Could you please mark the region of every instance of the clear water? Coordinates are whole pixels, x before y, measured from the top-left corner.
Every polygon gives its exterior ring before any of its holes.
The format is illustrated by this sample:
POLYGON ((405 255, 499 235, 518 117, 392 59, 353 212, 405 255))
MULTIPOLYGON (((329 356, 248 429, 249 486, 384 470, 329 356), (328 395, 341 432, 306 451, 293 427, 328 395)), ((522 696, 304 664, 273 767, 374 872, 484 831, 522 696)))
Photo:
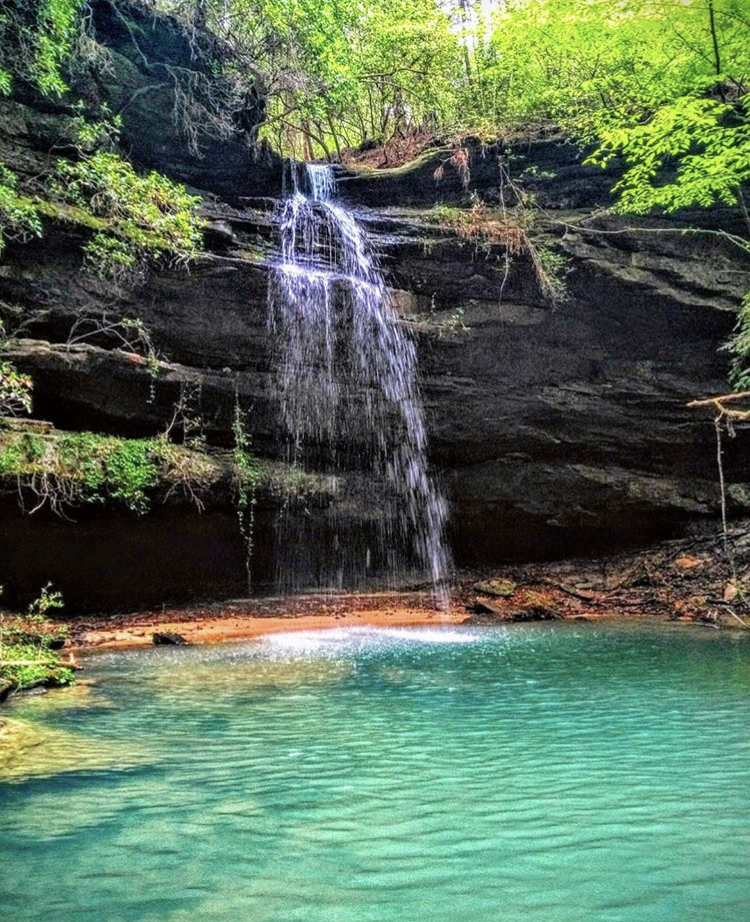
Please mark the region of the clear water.
POLYGON ((321 534, 310 533, 309 497, 280 531, 279 588, 289 591, 315 584, 324 588, 352 587, 381 572, 393 583, 419 572, 441 591, 448 576, 449 560, 444 538, 446 507, 428 469, 426 431, 417 377, 417 360, 414 345, 400 324, 366 232, 351 210, 335 200, 335 177, 330 167, 318 164, 293 164, 295 183, 277 213, 280 243, 269 286, 269 324, 279 351, 278 401, 289 444, 289 461, 328 474, 335 501, 325 515, 312 518, 313 526, 322 523, 321 534))
POLYGON ((20 702, 2 716, 54 726, 60 738, 28 763, 49 776, 26 776, 19 765, 0 786, 0 918, 20 922, 418 922, 742 922, 750 906, 750 646, 723 635, 585 626, 504 628, 365 631, 281 635, 260 645, 115 654, 97 657, 87 675, 101 681, 97 688, 20 702), (60 759, 86 766, 78 771, 61 771, 60 759))

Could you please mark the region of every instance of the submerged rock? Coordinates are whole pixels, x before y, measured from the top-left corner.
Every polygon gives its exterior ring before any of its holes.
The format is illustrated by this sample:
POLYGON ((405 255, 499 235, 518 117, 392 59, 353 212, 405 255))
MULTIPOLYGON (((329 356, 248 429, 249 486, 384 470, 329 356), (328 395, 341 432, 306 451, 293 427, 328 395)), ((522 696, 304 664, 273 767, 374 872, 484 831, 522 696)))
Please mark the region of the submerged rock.
POLYGON ((516 610, 510 613, 509 620, 516 622, 542 621, 551 620, 563 620, 564 616, 560 613, 548 607, 539 605, 533 605, 526 608, 516 610))
POLYGON ((19 697, 37 697, 45 695, 48 693, 48 689, 45 684, 41 684, 47 680, 40 680, 40 684, 16 690, 13 694, 19 697))
POLYGON ((557 620, 564 620, 565 615, 546 605, 533 603, 521 608, 514 609, 502 608, 477 600, 471 607, 472 615, 463 623, 472 624, 489 624, 501 622, 523 622, 557 620))
POLYGON ((130 767, 148 762, 151 757, 143 748, 112 741, 90 738, 82 734, 73 733, 15 718, 5 720, 0 730, 0 781, 18 782, 30 777, 42 777, 70 771, 86 771, 116 769, 125 770, 130 767))

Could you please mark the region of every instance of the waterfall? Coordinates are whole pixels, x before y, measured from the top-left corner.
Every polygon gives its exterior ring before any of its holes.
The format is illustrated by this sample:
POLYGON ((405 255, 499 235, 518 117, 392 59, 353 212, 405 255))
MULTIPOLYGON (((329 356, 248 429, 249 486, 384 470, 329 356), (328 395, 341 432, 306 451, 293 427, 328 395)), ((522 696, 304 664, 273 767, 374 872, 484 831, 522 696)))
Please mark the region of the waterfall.
POLYGON ((437 592, 444 592, 450 566, 444 539, 446 506, 427 469, 424 416, 418 387, 416 350, 396 315, 365 231, 350 211, 335 200, 335 175, 330 167, 317 164, 292 164, 293 187, 277 212, 281 251, 272 269, 269 290, 269 323, 280 354, 278 397, 291 462, 309 470, 326 471, 334 498, 327 515, 328 543, 303 521, 312 518, 308 508, 297 510, 296 521, 287 520, 280 543, 284 546, 282 583, 289 589, 290 573, 303 558, 323 553, 334 559, 313 565, 316 580, 335 588, 350 587, 373 577, 378 568, 389 575, 391 586, 406 576, 428 578, 437 592), (362 523, 363 534, 355 536, 356 522, 362 523))

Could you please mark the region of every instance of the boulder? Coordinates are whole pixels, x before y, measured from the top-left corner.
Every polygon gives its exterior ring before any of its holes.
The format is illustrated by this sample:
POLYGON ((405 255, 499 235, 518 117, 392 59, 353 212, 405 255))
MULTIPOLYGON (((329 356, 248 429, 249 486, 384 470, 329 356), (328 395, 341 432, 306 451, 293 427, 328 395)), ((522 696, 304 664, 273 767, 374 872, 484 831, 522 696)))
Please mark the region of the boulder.
POLYGON ((152 636, 154 645, 188 645, 188 641, 181 635, 177 633, 163 632, 155 632, 152 636))
POLYGON ((503 598, 511 597, 515 592, 518 585, 511 580, 505 579, 491 579, 478 582, 474 587, 477 592, 488 595, 503 598))

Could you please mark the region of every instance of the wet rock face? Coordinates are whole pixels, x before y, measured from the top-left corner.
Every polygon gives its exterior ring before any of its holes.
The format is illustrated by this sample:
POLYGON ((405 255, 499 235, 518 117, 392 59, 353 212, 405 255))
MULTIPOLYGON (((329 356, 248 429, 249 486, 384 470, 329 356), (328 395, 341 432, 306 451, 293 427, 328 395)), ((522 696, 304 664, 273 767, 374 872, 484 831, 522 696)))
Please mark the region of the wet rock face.
MULTIPOLYGON (((717 351, 735 323, 732 308, 749 281, 748 264, 719 246, 706 259, 705 242, 690 244, 685 239, 633 234, 608 221, 605 236, 568 231, 558 244, 570 260, 569 299, 554 309, 524 297, 524 290, 507 285, 502 303, 494 299, 492 285, 485 286, 486 298, 457 299, 467 331, 444 337, 424 351, 425 392, 432 414, 432 449, 444 472, 454 510, 455 544, 469 559, 511 554, 520 558, 596 551, 604 547, 658 537, 680 529, 690 518, 715 515, 718 496, 714 436, 709 420, 684 406, 695 395, 726 390, 727 359, 717 351)), ((733 481, 747 482, 749 472, 740 440, 727 448, 726 460, 733 481)), ((744 492, 735 491, 741 507, 744 492)))
MULTIPOLYGON (((628 230, 620 219, 603 220, 590 230, 568 228, 552 240, 569 258, 568 299, 554 307, 543 299, 527 256, 517 256, 506 271, 502 247, 481 248, 424 224, 416 214, 370 215, 404 320, 417 339, 433 462, 451 504, 450 535, 458 563, 562 556, 575 552, 588 553, 678 532, 693 519, 717 515, 715 447, 711 422, 684 405, 695 396, 724 389, 727 359, 717 351, 732 329, 735 305, 750 282, 750 266, 716 242, 628 230)), ((35 248, 13 247, 0 277, 0 300, 22 306, 27 337, 14 344, 8 357, 35 378, 35 414, 64 428, 87 428, 136 436, 164 430, 182 391, 192 391, 208 442, 229 447, 235 396, 247 413, 254 446, 263 456, 278 457, 282 450, 275 402, 275 350, 267 329, 267 257, 270 235, 268 212, 226 209, 221 214, 212 206, 211 218, 225 227, 212 252, 189 272, 156 272, 143 286, 112 301, 111 291, 80 273, 74 229, 52 230, 35 248), (159 349, 171 360, 153 380, 145 367, 105 338, 94 338, 70 349, 63 343, 80 314, 105 311, 111 315, 139 316, 146 322, 159 349)), ((238 590, 244 576, 235 568, 243 552, 239 541, 213 580, 187 554, 179 572, 198 573, 212 594, 238 590)), ((725 459, 734 509, 747 509, 750 476, 739 439, 728 448, 725 459)), ((153 560, 167 557, 168 513, 160 531, 122 526, 153 560)), ((263 547, 255 585, 271 585, 272 516, 256 535, 256 548, 263 547)), ((203 521, 201 541, 208 541, 215 521, 218 544, 228 541, 229 515, 203 521)), ((185 534, 191 510, 174 523, 185 534)), ((117 533, 119 516, 113 511, 106 527, 117 533)), ((29 524, 14 522, 14 543, 29 524)), ((84 532, 68 526, 68 542, 84 532)), ((89 525, 94 545, 98 525, 89 525)))

